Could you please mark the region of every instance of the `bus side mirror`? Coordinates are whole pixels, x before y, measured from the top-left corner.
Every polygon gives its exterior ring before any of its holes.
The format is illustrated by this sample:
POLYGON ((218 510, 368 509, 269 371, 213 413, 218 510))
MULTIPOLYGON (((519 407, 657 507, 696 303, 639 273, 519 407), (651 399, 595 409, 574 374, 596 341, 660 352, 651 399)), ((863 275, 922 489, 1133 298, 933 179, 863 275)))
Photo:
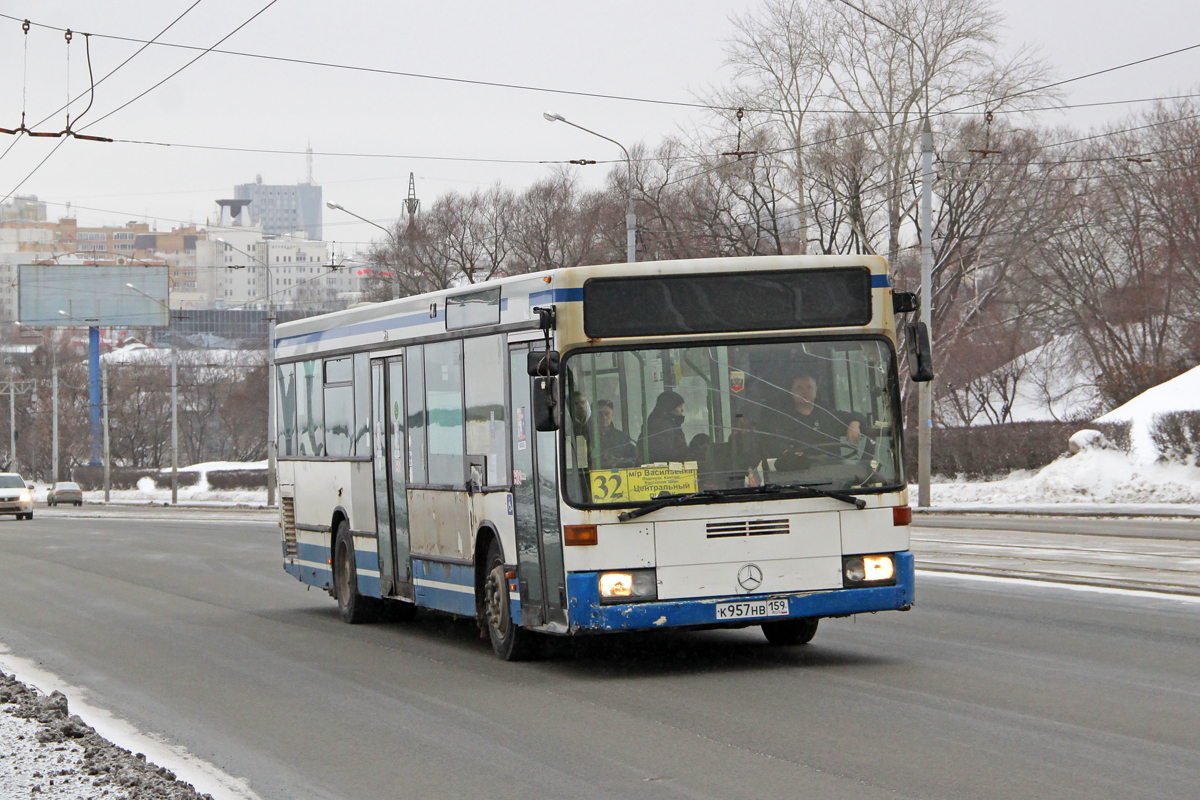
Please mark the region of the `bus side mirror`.
POLYGON ((546 432, 558 430, 561 416, 557 399, 557 377, 536 377, 533 381, 532 404, 532 412, 535 431, 546 432))
POLYGON ((930 340, 927 325, 923 322, 913 322, 906 326, 907 359, 911 379, 918 383, 931 381, 934 375, 932 361, 930 340))
POLYGON ((527 374, 531 377, 557 376, 559 372, 560 354, 555 350, 532 350, 527 353, 527 374))

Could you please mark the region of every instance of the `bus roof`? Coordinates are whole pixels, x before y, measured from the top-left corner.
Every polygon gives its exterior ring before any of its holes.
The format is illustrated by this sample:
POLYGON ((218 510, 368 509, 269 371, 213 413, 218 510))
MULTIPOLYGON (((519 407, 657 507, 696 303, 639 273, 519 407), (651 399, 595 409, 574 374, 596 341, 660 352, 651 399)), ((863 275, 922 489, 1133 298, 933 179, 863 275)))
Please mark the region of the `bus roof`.
POLYGON ((533 310, 536 306, 583 301, 583 283, 591 278, 607 277, 813 269, 836 267, 865 267, 871 272, 873 289, 890 289, 886 259, 880 256, 861 255, 805 256, 795 255, 719 258, 626 263, 571 267, 507 277, 353 308, 280 324, 276 329, 274 344, 278 359, 362 349, 381 349, 394 341, 396 347, 425 337, 443 336, 447 333, 446 300, 499 288, 497 321, 475 327, 497 330, 537 329, 537 316, 533 310))

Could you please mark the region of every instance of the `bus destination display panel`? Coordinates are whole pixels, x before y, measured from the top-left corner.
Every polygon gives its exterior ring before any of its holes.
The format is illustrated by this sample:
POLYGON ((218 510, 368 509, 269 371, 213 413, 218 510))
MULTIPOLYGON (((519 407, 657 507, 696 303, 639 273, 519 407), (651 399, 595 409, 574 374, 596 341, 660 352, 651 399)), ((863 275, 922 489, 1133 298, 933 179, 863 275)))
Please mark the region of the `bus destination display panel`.
POLYGON ((594 338, 794 329, 867 325, 871 318, 871 274, 866 267, 750 273, 726 273, 589 279, 584 286, 584 329, 587 336, 594 338))

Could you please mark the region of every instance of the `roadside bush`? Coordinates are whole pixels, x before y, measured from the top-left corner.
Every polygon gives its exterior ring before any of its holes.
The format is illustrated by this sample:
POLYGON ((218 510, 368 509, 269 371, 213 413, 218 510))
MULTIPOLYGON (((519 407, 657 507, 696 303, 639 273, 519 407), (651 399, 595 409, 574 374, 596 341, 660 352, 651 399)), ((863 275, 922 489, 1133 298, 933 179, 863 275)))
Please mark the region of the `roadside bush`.
POLYGON ((209 486, 214 490, 246 490, 261 489, 267 487, 267 470, 214 470, 207 473, 209 486))
MULTIPOLYGON (((110 487, 115 490, 131 490, 137 488, 137 482, 144 477, 151 477, 159 488, 170 488, 171 470, 140 469, 121 467, 113 467, 110 471, 110 487)), ((71 479, 80 484, 83 490, 102 490, 104 486, 104 467, 95 465, 83 465, 74 467, 71 471, 71 479)), ((199 472, 178 472, 178 486, 193 486, 199 483, 199 472)))
POLYGON ((1155 415, 1151 428, 1151 436, 1160 461, 1168 461, 1195 465, 1200 454, 1200 411, 1182 411, 1155 415))
MULTIPOLYGON (((935 475, 950 477, 961 476, 976 479, 1006 475, 1016 470, 1034 470, 1042 468, 1061 456, 1068 454, 1068 440, 1077 431, 1087 428, 1099 430, 1119 449, 1125 452, 1130 450, 1130 425, 1126 423, 1108 423, 1040 421, 933 429, 931 472, 935 475)), ((906 432, 906 464, 910 482, 915 482, 917 474, 917 441, 916 432, 906 432)))
POLYGON ((1090 423, 1085 426, 1099 431, 1119 450, 1127 454, 1131 452, 1132 445, 1131 438, 1131 423, 1126 422, 1118 423, 1090 423))

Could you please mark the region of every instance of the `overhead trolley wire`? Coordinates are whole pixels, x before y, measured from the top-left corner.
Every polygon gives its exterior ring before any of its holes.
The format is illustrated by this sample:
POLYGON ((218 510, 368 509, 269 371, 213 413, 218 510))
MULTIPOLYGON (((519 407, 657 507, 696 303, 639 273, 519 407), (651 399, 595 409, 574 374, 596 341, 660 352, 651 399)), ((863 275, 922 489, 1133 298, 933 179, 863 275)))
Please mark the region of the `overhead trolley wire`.
MULTIPOLYGON (((375 74, 504 89, 648 104, 722 111, 735 111, 739 109, 763 113, 778 113, 780 109, 760 107, 728 105, 569 89, 397 70, 217 48, 141 39, 113 34, 92 33, 99 38, 187 50, 203 50, 202 55, 209 52, 246 58, 375 74)), ((1200 48, 1200 43, 1044 85, 1012 93, 990 101, 982 101, 960 109, 937 113, 942 114, 955 114, 982 105, 995 105, 1005 100, 1052 88, 1200 48)), ((854 110, 812 109, 804 113, 853 114, 854 110)), ((41 23, 31 23, 36 26, 61 31, 66 29, 41 23)), ((0 18, 23 22, 20 18, 0 12, 0 18)), ((1054 108, 1069 108, 1074 106, 1062 105, 1054 108)))

